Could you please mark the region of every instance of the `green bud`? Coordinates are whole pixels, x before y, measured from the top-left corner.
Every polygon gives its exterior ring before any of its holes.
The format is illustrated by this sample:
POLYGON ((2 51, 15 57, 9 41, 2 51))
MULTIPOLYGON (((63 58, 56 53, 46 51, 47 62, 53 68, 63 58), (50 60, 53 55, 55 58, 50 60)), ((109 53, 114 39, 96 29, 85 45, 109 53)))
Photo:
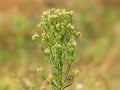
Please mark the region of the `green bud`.
POLYGON ((73 39, 72 38, 71 43, 72 45, 76 47, 77 44, 75 40, 73 39))
POLYGON ((74 70, 73 73, 74 78, 75 77, 79 75, 79 70, 74 70))

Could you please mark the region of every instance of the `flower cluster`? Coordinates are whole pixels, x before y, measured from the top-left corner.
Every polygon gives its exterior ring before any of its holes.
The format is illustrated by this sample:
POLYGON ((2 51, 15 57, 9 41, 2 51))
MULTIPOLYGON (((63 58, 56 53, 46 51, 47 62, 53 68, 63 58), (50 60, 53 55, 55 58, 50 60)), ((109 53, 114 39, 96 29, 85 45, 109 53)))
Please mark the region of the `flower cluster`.
MULTIPOLYGON (((75 49, 77 44, 77 40, 79 40, 80 36, 80 32, 76 32, 74 29, 74 25, 72 24, 73 16, 73 11, 67 12, 66 10, 62 9, 49 9, 48 11, 44 12, 41 16, 41 21, 38 26, 41 28, 42 32, 41 38, 40 45, 52 67, 52 72, 54 76, 54 78, 50 81, 51 87, 52 85, 52 90, 64 90, 70 84, 72 80, 68 79, 68 78, 72 76, 67 73, 69 72, 72 63, 75 59, 76 54, 75 53, 75 49)), ((78 75, 78 71, 74 71, 73 74, 74 74, 73 77, 74 76, 78 75)), ((38 38, 37 34, 33 37, 34 40, 37 36, 38 38)))

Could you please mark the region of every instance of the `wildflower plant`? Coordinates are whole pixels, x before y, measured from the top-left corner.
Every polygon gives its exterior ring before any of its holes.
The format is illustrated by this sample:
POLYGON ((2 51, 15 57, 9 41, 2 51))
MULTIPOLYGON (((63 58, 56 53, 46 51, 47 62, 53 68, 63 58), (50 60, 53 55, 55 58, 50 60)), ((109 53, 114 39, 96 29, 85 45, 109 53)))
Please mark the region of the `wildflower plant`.
POLYGON ((41 75, 45 80, 46 81, 51 85, 51 89, 54 90, 63 90, 67 87, 71 85, 72 81, 79 73, 79 71, 78 70, 74 70, 70 75, 70 71, 71 65, 75 59, 76 55, 75 50, 77 44, 77 40, 79 40, 80 36, 80 32, 76 32, 72 23, 73 17, 73 11, 68 12, 63 9, 49 9, 48 11, 44 12, 41 16, 41 21, 39 25, 37 25, 41 28, 42 32, 41 36, 40 36, 37 34, 33 35, 32 39, 38 41, 42 50, 47 58, 47 59, 51 66, 52 73, 53 74, 47 77, 43 68, 38 69, 38 70, 41 74, 41 75))

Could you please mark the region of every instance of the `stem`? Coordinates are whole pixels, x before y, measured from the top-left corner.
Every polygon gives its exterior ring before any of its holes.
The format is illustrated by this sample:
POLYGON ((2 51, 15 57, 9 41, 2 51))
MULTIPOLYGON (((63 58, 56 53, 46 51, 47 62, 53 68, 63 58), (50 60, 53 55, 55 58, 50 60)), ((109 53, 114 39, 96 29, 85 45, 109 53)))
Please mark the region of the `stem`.
POLYGON ((59 72, 59 89, 57 90, 62 90, 62 84, 63 86, 62 79, 62 74, 63 70, 62 69, 63 67, 61 58, 60 56, 59 66, 59 70, 58 68, 59 72))
POLYGON ((66 82, 68 75, 69 69, 70 71, 71 64, 69 64, 68 63, 67 68, 65 72, 65 77, 64 82, 66 82))
POLYGON ((62 83, 63 79, 63 67, 62 56, 61 58, 62 52, 60 48, 59 51, 58 55, 59 57, 58 56, 59 61, 58 66, 59 64, 58 69, 59 74, 58 72, 59 77, 59 81, 58 86, 59 84, 59 89, 57 90, 63 90, 63 81, 62 83))

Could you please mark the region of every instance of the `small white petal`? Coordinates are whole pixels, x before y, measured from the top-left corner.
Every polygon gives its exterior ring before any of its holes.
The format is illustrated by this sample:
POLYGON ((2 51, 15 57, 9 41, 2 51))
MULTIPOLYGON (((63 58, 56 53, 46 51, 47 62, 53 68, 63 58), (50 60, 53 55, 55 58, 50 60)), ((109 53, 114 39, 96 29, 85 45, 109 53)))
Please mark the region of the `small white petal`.
POLYGON ((76 88, 80 89, 83 88, 83 84, 77 84, 76 88))

